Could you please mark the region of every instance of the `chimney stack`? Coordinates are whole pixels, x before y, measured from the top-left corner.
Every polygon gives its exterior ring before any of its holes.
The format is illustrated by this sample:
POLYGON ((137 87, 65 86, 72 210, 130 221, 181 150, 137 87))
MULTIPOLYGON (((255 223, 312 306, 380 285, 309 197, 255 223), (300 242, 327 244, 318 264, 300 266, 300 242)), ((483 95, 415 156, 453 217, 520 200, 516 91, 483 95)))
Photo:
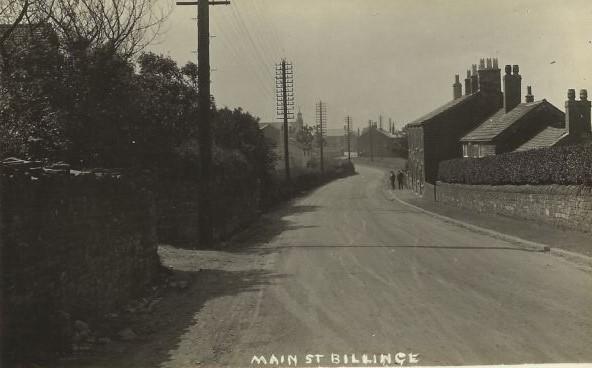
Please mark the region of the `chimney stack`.
POLYGON ((471 84, 471 92, 474 93, 478 92, 479 90, 479 85, 478 74, 477 65, 475 64, 472 65, 471 84))
POLYGON ((453 85, 453 99, 455 100, 462 97, 462 86, 459 79, 459 75, 457 73, 455 76, 455 82, 453 85))
POLYGON ((471 84, 471 71, 469 70, 467 70, 467 76, 465 79, 465 95, 468 95, 472 93, 471 84))
POLYGON ((479 89, 482 93, 491 95, 496 94, 501 94, 501 79, 500 72, 499 68, 494 68, 493 63, 491 58, 488 58, 486 63, 484 58, 480 60, 480 68, 478 71, 478 79, 479 89))
POLYGON ((519 73, 519 66, 517 65, 509 66, 511 65, 505 65, 504 86, 504 94, 503 98, 504 102, 504 108, 506 113, 510 111, 521 103, 521 77, 519 73))
POLYGON ((587 98, 587 90, 584 89, 580 90, 580 100, 576 102, 574 89, 568 89, 568 99, 565 104, 566 112, 566 129, 569 135, 570 136, 578 138, 590 134, 592 129, 591 122, 591 103, 587 98))
POLYGON ((527 86, 527 95, 525 97, 525 101, 526 103, 530 103, 534 102, 534 96, 532 94, 532 90, 531 86, 527 86))

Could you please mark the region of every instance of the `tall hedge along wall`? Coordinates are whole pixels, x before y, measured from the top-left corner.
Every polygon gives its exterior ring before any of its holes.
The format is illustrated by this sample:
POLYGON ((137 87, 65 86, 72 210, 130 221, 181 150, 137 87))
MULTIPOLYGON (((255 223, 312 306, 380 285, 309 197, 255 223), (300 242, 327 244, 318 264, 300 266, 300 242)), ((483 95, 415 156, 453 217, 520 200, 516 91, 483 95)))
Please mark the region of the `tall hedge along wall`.
MULTIPOLYGON (((214 237, 218 240, 223 239, 249 224, 258 214, 260 210, 260 194, 263 184, 242 154, 236 151, 215 150, 216 159, 213 166, 213 181, 211 195, 213 206, 214 237)), ((158 227, 158 235, 160 243, 169 243, 174 245, 189 246, 197 246, 199 231, 198 227, 199 197, 199 190, 200 182, 196 168, 188 168, 184 170, 174 169, 161 171, 152 177, 153 181, 150 185, 156 195, 157 201, 158 227)))
MULTIPOLYGON (((355 167, 346 161, 335 161, 327 160, 325 174, 320 174, 317 169, 298 174, 294 169, 291 184, 286 183, 282 174, 279 178, 273 175, 265 182, 260 179, 241 155, 235 152, 227 152, 214 168, 214 183, 212 187, 214 235, 218 240, 227 238, 248 225, 264 210, 292 197, 297 193, 319 186, 333 179, 353 174, 355 167)), ((189 175, 178 175, 173 171, 160 173, 152 185, 157 196, 158 230, 159 242, 191 247, 198 244, 198 212, 199 178, 190 175, 194 170, 185 170, 184 173, 189 175)))
POLYGON ((563 146, 503 154, 475 159, 456 159, 444 161, 439 164, 438 177, 441 182, 452 183, 480 185, 522 185, 526 184, 537 185, 553 184, 566 185, 583 185, 592 186, 592 144, 585 145, 563 146))
POLYGON ((29 351, 57 351, 67 348, 72 334, 72 322, 78 319, 92 323, 105 313, 118 307, 142 291, 144 285, 150 282, 158 271, 159 265, 155 227, 155 213, 152 195, 126 178, 116 174, 32 168, 29 165, 0 165, 0 200, 2 292, 2 308, 1 327, 4 353, 18 355, 19 348, 29 351))

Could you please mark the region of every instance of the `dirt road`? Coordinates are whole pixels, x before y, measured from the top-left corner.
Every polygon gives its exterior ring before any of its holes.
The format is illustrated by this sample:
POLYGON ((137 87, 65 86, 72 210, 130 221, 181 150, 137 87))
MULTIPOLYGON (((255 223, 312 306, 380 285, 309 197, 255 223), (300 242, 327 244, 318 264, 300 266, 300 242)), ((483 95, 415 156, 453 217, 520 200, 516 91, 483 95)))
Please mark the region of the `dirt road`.
POLYGON ((191 251, 162 247, 163 261, 191 278, 190 290, 167 299, 154 314, 160 322, 158 331, 107 358, 86 363, 84 367, 174 367, 251 366, 253 356, 296 355, 299 366, 305 366, 306 354, 322 354, 322 365, 331 366, 330 354, 375 354, 400 352, 418 354, 419 364, 497 364, 575 362, 592 362, 592 273, 560 258, 533 251, 447 223, 385 199, 381 189, 383 171, 358 165, 359 175, 335 181, 262 218, 259 224, 240 236, 224 251, 191 251))

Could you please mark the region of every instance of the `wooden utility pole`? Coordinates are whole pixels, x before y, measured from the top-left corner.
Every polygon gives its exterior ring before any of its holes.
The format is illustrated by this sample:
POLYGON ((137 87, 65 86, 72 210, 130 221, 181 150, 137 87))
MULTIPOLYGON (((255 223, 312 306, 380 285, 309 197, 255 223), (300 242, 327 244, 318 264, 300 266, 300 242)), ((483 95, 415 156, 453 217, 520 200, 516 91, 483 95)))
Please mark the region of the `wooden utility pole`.
POLYGON ((317 131, 319 140, 320 152, 320 167, 322 174, 324 171, 324 137, 326 124, 327 116, 326 104, 319 100, 316 107, 317 131))
POLYGON ((229 5, 231 1, 202 1, 178 1, 176 5, 190 5, 198 7, 198 125, 200 160, 200 176, 198 206, 198 215, 199 237, 200 246, 204 246, 211 245, 213 241, 213 211, 211 190, 212 184, 211 174, 212 158, 211 115, 210 72, 210 59, 209 52, 210 44, 209 21, 209 5, 229 5))
POLYGON ((293 119, 294 107, 293 82, 293 67, 291 63, 287 63, 284 58, 279 65, 276 65, 276 92, 277 112, 278 116, 283 118, 283 129, 284 151, 285 173, 288 183, 291 179, 290 171, 289 142, 289 131, 288 120, 293 119))
POLYGON ((357 153, 357 157, 360 157, 360 129, 358 126, 357 131, 357 138, 356 143, 357 153))
POLYGON ((368 136, 369 141, 370 155, 370 160, 373 161, 373 135, 372 133, 374 128, 373 123, 370 119, 369 121, 369 133, 368 131, 369 137, 368 136))
POLYGON ((351 134, 350 136, 351 130, 351 116, 347 116, 345 119, 346 125, 346 134, 347 144, 348 156, 348 160, 351 161, 351 134))

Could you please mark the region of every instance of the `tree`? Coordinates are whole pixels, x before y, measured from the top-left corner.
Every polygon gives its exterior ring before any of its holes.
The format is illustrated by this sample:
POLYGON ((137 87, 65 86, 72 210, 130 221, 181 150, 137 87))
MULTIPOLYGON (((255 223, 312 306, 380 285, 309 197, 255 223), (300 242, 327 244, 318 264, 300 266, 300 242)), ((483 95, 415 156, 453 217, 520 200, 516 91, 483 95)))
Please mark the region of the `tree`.
POLYGON ((156 39, 164 22, 170 13, 171 7, 156 6, 157 2, 153 0, 53 0, 54 1, 41 8, 42 15, 46 16, 58 34, 62 45, 71 50, 85 50, 100 47, 108 47, 125 59, 129 59, 141 52, 148 45, 156 39))
MULTIPOLYGON (((0 45, 4 44, 21 24, 29 24, 27 25, 42 23, 46 20, 42 15, 41 8, 45 8, 47 5, 47 0, 0 0, 0 24, 5 26, 0 31, 0 45)), ((53 7, 53 0, 49 1, 49 8, 53 7)))
POLYGON ((296 140, 304 146, 305 148, 311 150, 314 139, 314 133, 313 135, 314 128, 307 125, 304 125, 301 130, 297 132, 296 136, 296 140))

